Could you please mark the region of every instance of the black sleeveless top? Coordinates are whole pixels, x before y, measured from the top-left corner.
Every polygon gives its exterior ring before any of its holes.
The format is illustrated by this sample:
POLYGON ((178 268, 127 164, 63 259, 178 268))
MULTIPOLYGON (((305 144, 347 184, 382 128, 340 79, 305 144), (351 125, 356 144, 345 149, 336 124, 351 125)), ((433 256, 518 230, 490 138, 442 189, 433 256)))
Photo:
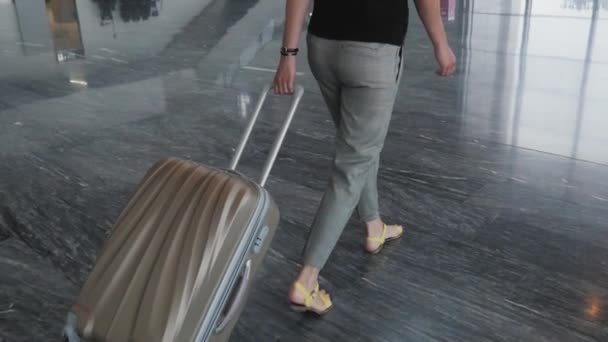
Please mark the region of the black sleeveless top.
POLYGON ((409 12, 408 0, 314 0, 314 9, 309 28, 309 32, 315 35, 326 39, 385 43, 402 46, 407 32, 409 12))

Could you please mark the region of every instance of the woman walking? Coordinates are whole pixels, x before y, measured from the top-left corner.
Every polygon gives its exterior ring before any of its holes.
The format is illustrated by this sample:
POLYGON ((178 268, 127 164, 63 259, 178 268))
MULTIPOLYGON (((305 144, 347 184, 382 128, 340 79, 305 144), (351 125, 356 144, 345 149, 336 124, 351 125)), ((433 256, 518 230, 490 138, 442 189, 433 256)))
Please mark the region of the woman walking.
MULTIPOLYGON (((313 222, 303 256, 303 267, 289 291, 289 299, 294 309, 323 315, 333 307, 328 293, 319 288, 318 276, 328 259, 351 215, 356 208, 360 218, 367 226, 366 251, 373 254, 380 252, 386 242, 401 238, 404 228, 398 225, 386 225, 380 216, 378 207, 377 178, 380 156, 388 129, 403 69, 402 50, 407 30, 409 10, 407 0, 315 0, 307 38, 309 64, 336 126, 336 148, 330 181, 313 222)), ((286 0, 286 20, 281 57, 274 81, 275 93, 286 95, 293 94, 300 33, 310 6, 310 0, 286 0)), ((415 0, 419 15, 433 44, 439 68, 437 74, 449 77, 456 69, 455 57, 449 46, 440 14, 440 0, 415 0)))

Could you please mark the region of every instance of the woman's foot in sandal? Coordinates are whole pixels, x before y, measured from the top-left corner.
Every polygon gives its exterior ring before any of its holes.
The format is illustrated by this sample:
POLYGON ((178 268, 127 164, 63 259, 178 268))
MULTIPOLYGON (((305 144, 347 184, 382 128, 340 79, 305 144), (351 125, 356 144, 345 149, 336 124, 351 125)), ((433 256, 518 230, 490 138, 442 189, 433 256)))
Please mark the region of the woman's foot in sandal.
POLYGON ((312 290, 308 290, 303 284, 296 282, 292 287, 289 297, 292 309, 297 312, 310 312, 322 316, 329 312, 333 306, 330 295, 325 291, 319 289, 318 285, 312 290))
POLYGON ((305 266, 302 271, 298 279, 292 286, 288 296, 293 310, 299 312, 310 312, 319 315, 324 315, 332 309, 333 305, 330 295, 326 291, 319 289, 318 278, 318 270, 309 266, 305 266))
POLYGON ((366 251, 373 254, 378 254, 382 249, 387 242, 393 241, 399 239, 403 234, 404 230, 402 226, 398 225, 387 225, 379 219, 367 223, 368 237, 366 243, 366 251))

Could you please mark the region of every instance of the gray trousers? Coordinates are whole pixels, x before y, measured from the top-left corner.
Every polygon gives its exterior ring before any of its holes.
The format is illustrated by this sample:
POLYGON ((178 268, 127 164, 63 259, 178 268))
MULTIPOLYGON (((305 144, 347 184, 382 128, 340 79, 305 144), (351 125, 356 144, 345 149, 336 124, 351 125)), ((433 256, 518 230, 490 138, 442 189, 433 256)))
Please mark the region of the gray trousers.
POLYGON ((379 218, 377 179, 380 156, 387 133, 402 72, 402 47, 387 44, 329 40, 317 37, 309 33, 307 38, 309 64, 336 126, 336 148, 331 177, 312 226, 304 252, 304 264, 321 269, 325 264, 356 207, 362 220, 366 222, 379 218))

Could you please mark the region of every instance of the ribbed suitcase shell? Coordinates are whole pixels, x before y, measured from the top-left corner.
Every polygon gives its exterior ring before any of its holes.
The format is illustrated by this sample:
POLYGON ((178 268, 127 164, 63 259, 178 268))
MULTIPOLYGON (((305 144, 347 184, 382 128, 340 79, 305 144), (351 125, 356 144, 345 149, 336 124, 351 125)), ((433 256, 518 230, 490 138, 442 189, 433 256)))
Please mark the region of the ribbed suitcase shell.
POLYGON ((119 218, 72 310, 77 318, 78 333, 83 341, 140 342, 156 342, 227 341, 236 320, 231 321, 219 334, 215 329, 229 301, 230 293, 238 284, 238 277, 247 260, 251 260, 253 274, 260 263, 270 244, 279 220, 278 208, 267 192, 255 183, 234 173, 205 167, 186 161, 167 159, 156 164, 147 174, 119 218), (264 240, 255 242, 263 227, 270 228, 264 240))

